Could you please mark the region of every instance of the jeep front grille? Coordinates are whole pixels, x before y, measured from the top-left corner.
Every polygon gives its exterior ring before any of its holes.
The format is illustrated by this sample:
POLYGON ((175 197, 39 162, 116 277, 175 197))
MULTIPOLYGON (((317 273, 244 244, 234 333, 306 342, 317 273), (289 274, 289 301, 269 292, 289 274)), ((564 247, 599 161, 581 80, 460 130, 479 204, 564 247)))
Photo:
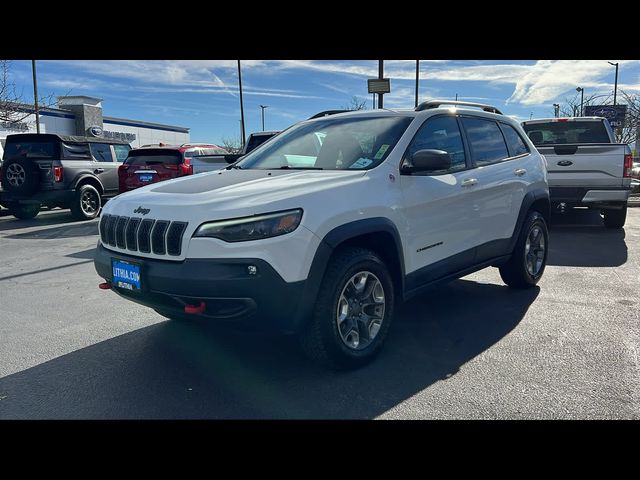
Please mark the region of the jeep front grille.
POLYGON ((100 222, 99 231, 103 244, 133 251, 138 251, 142 253, 153 253, 159 255, 179 256, 181 252, 182 239, 187 226, 186 222, 133 218, 125 216, 103 215, 100 222))

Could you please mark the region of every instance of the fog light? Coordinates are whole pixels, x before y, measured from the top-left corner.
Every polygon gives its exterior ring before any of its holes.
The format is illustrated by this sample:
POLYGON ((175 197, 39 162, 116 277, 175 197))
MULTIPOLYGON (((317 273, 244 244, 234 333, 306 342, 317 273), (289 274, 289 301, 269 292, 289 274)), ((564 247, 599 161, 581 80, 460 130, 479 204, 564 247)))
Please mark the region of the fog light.
POLYGON ((257 273, 257 267, 253 265, 249 265, 247 268, 248 274, 251 275, 256 275, 257 273))

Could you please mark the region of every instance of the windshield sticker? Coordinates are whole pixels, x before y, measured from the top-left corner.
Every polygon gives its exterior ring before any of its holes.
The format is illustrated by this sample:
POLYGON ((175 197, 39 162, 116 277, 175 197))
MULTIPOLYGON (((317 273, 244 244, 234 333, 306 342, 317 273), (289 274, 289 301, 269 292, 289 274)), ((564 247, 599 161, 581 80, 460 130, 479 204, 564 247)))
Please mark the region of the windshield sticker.
POLYGON ((366 158, 359 158, 359 159, 348 167, 348 168, 355 169, 365 168, 374 162, 370 159, 366 158))
POLYGON ((373 159, 377 160, 381 159, 389 147, 389 145, 387 144, 383 144, 375 155, 373 159))

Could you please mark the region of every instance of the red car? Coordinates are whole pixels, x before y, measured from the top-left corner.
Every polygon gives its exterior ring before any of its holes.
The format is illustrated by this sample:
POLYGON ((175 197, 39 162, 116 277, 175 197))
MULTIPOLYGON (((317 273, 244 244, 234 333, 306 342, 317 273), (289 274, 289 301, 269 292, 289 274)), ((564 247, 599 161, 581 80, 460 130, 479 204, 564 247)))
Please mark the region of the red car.
POLYGON ((142 147, 130 150, 124 163, 118 168, 119 186, 119 192, 123 193, 153 183, 194 174, 194 159, 229 154, 226 150, 214 144, 185 144, 178 146, 167 145, 161 143, 156 145, 146 145, 142 147))

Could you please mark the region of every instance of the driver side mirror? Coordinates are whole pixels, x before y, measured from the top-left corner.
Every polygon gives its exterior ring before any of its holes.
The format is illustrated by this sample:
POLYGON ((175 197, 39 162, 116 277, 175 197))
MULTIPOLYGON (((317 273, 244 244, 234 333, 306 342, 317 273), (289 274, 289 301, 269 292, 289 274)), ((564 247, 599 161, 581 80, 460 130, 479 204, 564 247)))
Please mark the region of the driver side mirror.
POLYGON ((423 149, 416 152, 409 158, 404 160, 401 166, 401 173, 406 174, 410 174, 414 172, 427 172, 432 171, 447 170, 451 168, 451 160, 450 155, 446 151, 434 149, 423 149))

